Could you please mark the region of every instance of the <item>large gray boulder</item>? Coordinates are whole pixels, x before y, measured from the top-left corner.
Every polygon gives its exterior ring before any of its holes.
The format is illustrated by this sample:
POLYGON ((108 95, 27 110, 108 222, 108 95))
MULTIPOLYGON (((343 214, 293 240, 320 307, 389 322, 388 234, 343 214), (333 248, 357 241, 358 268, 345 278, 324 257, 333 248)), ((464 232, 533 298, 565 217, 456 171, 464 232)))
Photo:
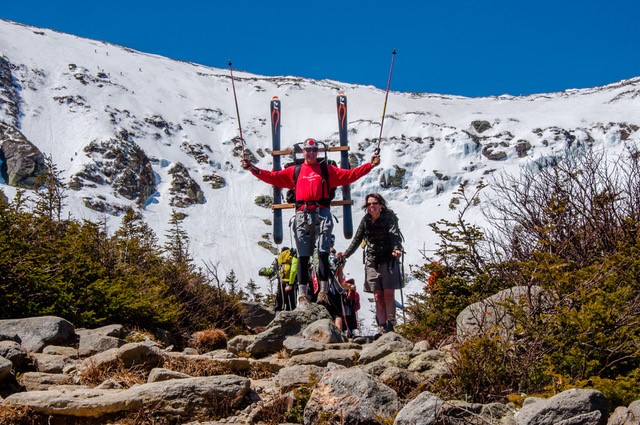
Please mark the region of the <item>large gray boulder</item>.
POLYGON ((142 343, 129 343, 117 349, 111 349, 94 355, 87 358, 78 366, 78 370, 82 372, 90 368, 107 368, 121 364, 127 368, 132 368, 136 367, 141 369, 150 370, 156 367, 161 366, 164 360, 163 354, 155 347, 142 343))
POLYGON ((305 338, 309 340, 325 344, 336 343, 342 343, 348 341, 346 337, 335 325, 331 319, 322 319, 312 323, 303 330, 302 335, 305 338))
POLYGON ((9 335, 14 334, 19 336, 22 348, 29 352, 41 352, 45 346, 55 344, 66 345, 70 345, 74 343, 76 339, 75 329, 74 325, 62 318, 51 316, 38 317, 19 319, 12 319, 0 320, 0 334, 4 334, 9 335))
POLYGON ((616 408, 614 412, 609 419, 608 425, 635 425, 640 424, 640 399, 631 403, 628 407, 620 406, 616 408))
POLYGON ((107 414, 131 411, 137 411, 153 406, 154 411, 163 414, 194 416, 202 414, 215 414, 215 410, 236 409, 250 390, 250 379, 232 375, 213 376, 190 378, 150 383, 137 385, 125 390, 93 389, 84 389, 72 391, 35 391, 16 393, 9 396, 2 402, 6 406, 24 406, 46 415, 62 415, 97 418, 107 414))
POLYGON ((26 358, 27 354, 22 348, 18 342, 12 341, 0 341, 0 356, 12 362, 15 368, 20 368, 23 364, 26 358))
POLYGON ((74 381, 72 376, 67 374, 34 372, 27 372, 20 375, 19 383, 28 391, 42 391, 50 389, 54 389, 62 385, 73 385, 74 381))
POLYGON ((506 339, 510 336, 515 325, 515 320, 510 312, 509 305, 522 305, 528 312, 541 311, 549 306, 550 300, 548 293, 542 288, 538 286, 517 286, 499 292, 483 300, 467 306, 458 316, 456 321, 458 341, 496 331, 506 339))
POLYGON ((348 367, 354 366, 356 364, 359 350, 349 349, 328 349, 328 350, 312 352, 291 357, 287 363, 287 367, 298 365, 307 365, 326 366, 330 363, 332 363, 348 367))
POLYGON ((300 303, 297 308, 292 311, 283 311, 276 315, 274 319, 266 330, 256 335, 254 340, 246 349, 253 357, 263 357, 280 351, 283 347, 283 343, 287 336, 300 335, 305 327, 318 320, 325 319, 331 319, 330 315, 326 308, 320 305, 313 303, 300 303))
POLYGON ((570 389, 547 399, 537 399, 533 402, 524 404, 516 418, 517 425, 556 425, 564 421, 565 425, 573 423, 585 425, 606 425, 609 414, 609 404, 606 398, 600 391, 588 389, 570 389), (582 422, 575 422, 577 420, 582 422))
POLYGON ((356 367, 348 369, 336 369, 327 371, 314 389, 304 411, 304 424, 317 424, 322 419, 330 423, 361 424, 373 424, 384 423, 394 417, 400 406, 396 392, 356 367))
POLYGON ((275 317, 275 313, 263 305, 259 303, 244 300, 240 302, 241 308, 241 316, 244 324, 252 329, 258 327, 266 327, 275 317))
POLYGON ((75 331, 79 336, 79 341, 78 352, 81 357, 86 357, 115 348, 119 348, 127 343, 122 337, 124 331, 122 325, 110 325, 94 329, 82 329, 75 331))
POLYGON ((414 344, 398 334, 394 332, 390 332, 382 335, 381 337, 372 343, 365 346, 362 350, 359 360, 359 364, 366 364, 382 358, 394 352, 403 351, 412 351, 414 344))
POLYGON ((415 398, 405 405, 398 413, 394 421, 394 425, 434 425, 440 423, 439 417, 444 401, 434 394, 429 392, 422 392, 415 398))
POLYGON ((283 394, 295 388, 302 386, 308 386, 313 382, 318 382, 325 372, 325 368, 311 364, 305 364, 281 368, 275 380, 276 385, 283 394))

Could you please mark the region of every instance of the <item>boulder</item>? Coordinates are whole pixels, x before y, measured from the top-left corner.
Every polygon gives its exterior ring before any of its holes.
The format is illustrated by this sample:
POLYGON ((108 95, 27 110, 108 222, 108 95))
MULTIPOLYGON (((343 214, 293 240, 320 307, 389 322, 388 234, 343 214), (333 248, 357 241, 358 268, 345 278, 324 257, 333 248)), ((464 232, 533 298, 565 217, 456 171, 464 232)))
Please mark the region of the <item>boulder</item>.
POLYGON ((74 359, 78 359, 78 352, 77 348, 64 346, 49 345, 44 347, 42 351, 43 354, 58 355, 65 356, 74 359))
POLYGON ((128 343, 121 347, 96 354, 87 358, 79 365, 78 370, 83 371, 90 367, 95 367, 99 368, 103 367, 107 368, 120 363, 127 368, 139 367, 145 369, 150 370, 161 365, 163 361, 162 353, 156 348, 143 343, 128 343))
POLYGON ((13 364, 14 368, 19 368, 23 365, 26 358, 27 354, 22 348, 18 342, 12 341, 0 341, 0 356, 8 360, 13 364))
POLYGON ((394 332, 390 332, 382 335, 379 339, 368 345, 363 348, 360 354, 359 363, 362 364, 370 363, 396 351, 412 351, 413 347, 412 343, 403 337, 394 332))
POLYGON ((0 357, 0 381, 2 381, 6 378, 10 376, 13 368, 13 365, 11 361, 3 357, 0 357))
POLYGON ((44 347, 52 344, 71 345, 76 341, 75 327, 68 321, 58 317, 50 316, 37 317, 20 319, 12 319, 0 320, 0 334, 11 335, 17 335, 20 339, 22 347, 29 352, 41 352, 44 347))
POLYGON ((205 414, 213 416, 229 409, 236 409, 250 390, 250 379, 231 375, 221 375, 219 376, 199 377, 166 381, 137 385, 125 390, 93 389, 86 389, 71 391, 35 391, 16 393, 9 396, 2 402, 6 406, 24 406, 44 415, 62 415, 97 418, 107 414, 132 411, 140 411, 152 405, 155 413, 190 416, 205 414))
POLYGON ((449 352, 437 350, 428 350, 430 351, 423 352, 414 357, 406 368, 410 371, 416 372, 423 375, 436 376, 447 373, 449 366, 452 361, 452 357, 449 352))
POLYGON ((539 311, 547 307, 550 299, 547 292, 539 286, 518 286, 501 291, 486 299, 467 306, 458 316, 456 321, 458 341, 471 337, 483 335, 488 332, 496 331, 506 339, 510 336, 515 325, 515 320, 509 311, 508 304, 523 305, 527 311, 539 311))
POLYGON ((415 398, 405 405, 398 413, 393 424, 396 425, 434 425, 442 423, 439 419, 439 415, 443 405, 444 401, 434 394, 427 391, 421 393, 415 398))
POLYGON ((241 309, 241 316, 244 324, 251 329, 258 327, 266 327, 275 317, 275 313, 259 303, 248 301, 240 301, 241 309))
POLYGON ((62 385, 74 385, 73 377, 67 374, 34 372, 27 372, 20 375, 19 383, 25 387, 27 391, 41 391, 50 389, 62 385))
POLYGON ((149 374, 147 381, 148 383, 165 381, 175 379, 184 379, 192 377, 187 374, 170 370, 163 368, 153 368, 149 374))
POLYGON ((609 414, 609 404, 606 398, 600 391, 587 389, 571 389, 556 395, 548 399, 537 399, 536 402, 524 404, 516 418, 517 425, 556 425, 563 421, 572 420, 564 423, 566 425, 573 423, 587 425, 606 425, 609 414), (585 422, 574 422, 580 420, 585 422), (596 414, 592 412, 599 412, 596 414))
POLYGON ((240 353, 247 352, 248 347, 253 344, 256 338, 256 335, 238 335, 227 341, 227 350, 232 353, 236 354, 236 355, 240 353))
POLYGON ((280 389, 282 393, 288 392, 295 388, 302 386, 308 386, 315 382, 319 381, 322 376, 325 372, 326 368, 310 364, 306 364, 304 365, 298 365, 282 368, 276 377, 276 384, 280 389))
POLYGON ((314 341, 303 338, 303 337, 292 336, 286 338, 283 343, 283 346, 289 356, 294 356, 308 353, 317 351, 321 351, 325 349, 325 345, 314 341))
POLYGON ((70 357, 62 355, 39 353, 32 353, 31 355, 35 367, 38 372, 47 373, 62 373, 68 365, 73 365, 78 361, 70 357))
POLYGON ((331 319, 329 313, 325 307, 314 303, 301 303, 292 311, 282 311, 277 315, 266 330, 256 335, 254 341, 245 350, 255 357, 263 357, 280 351, 287 336, 299 335, 306 327, 317 320, 326 319, 331 319))
POLYGON ((640 400, 636 400, 627 407, 621 406, 617 407, 614 412, 609 419, 608 425, 635 425, 640 424, 640 400))
POLYGON ((126 341, 118 336, 110 335, 114 333, 120 335, 109 326, 108 329, 100 330, 102 329, 88 330, 85 329, 77 331, 79 338, 78 352, 81 357, 86 357, 115 348, 118 348, 126 344, 126 341))
POLYGON ((345 335, 335 325, 332 319, 322 319, 308 325, 302 332, 302 336, 306 339, 324 344, 348 342, 348 341, 345 335))
POLYGON ((334 363, 340 365, 348 367, 354 366, 356 364, 359 350, 330 350, 318 351, 291 357, 287 363, 287 367, 298 365, 307 365, 326 366, 330 363, 334 363))
POLYGON ((356 367, 348 369, 336 369, 327 371, 312 392, 304 411, 304 424, 316 424, 322 420, 326 423, 364 424, 377 424, 392 420, 399 408, 399 401, 396 392, 356 367))

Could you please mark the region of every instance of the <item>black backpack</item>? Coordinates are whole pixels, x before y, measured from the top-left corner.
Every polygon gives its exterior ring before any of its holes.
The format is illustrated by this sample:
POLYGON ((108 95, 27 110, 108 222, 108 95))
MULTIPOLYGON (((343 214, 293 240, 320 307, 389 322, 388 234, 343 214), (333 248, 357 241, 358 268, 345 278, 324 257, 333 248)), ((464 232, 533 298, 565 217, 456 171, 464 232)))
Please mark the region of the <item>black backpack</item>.
MULTIPOLYGON (((322 193, 323 197, 318 202, 320 205, 329 206, 331 201, 335 198, 336 188, 329 188, 329 177, 328 164, 335 166, 337 166, 336 162, 327 158, 325 150, 325 158, 318 160, 321 170, 323 189, 322 193), (329 196, 324 196, 327 192, 329 196)), ((301 151, 300 144, 296 144, 294 147, 294 162, 285 165, 285 168, 292 166, 295 166, 293 178, 294 184, 294 189, 288 189, 285 198, 287 203, 296 203, 295 192, 295 188, 302 164, 303 160, 296 158, 295 154, 301 151)), ((324 143, 320 142, 319 143, 324 145, 324 143)))

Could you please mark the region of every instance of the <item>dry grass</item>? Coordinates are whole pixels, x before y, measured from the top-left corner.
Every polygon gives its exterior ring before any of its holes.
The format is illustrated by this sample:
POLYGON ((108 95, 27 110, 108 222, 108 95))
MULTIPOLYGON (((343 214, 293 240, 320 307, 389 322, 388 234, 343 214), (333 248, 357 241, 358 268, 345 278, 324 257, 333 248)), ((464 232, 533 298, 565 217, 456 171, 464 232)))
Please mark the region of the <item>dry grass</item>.
POLYGON ((39 415, 29 408, 21 406, 20 407, 4 406, 0 406, 0 425, 30 425, 42 423, 46 423, 44 418, 39 415))
POLYGON ((260 407, 259 411, 253 417, 254 422, 258 422, 267 425, 278 425, 287 421, 288 419, 287 415, 289 410, 293 404, 293 400, 291 396, 285 395, 281 395, 270 401, 263 403, 260 407))
POLYGON ((125 388, 129 388, 136 384, 146 383, 148 372, 141 368, 136 367, 128 369, 120 359, 118 362, 107 365, 99 365, 91 364, 78 375, 81 384, 94 387, 109 379, 114 381, 121 385, 125 388))
POLYGON ((173 371, 184 373, 191 376, 196 377, 220 375, 231 373, 230 369, 218 361, 214 359, 195 358, 191 359, 180 357, 169 356, 165 358, 164 367, 173 371))
POLYGON ((190 346, 198 351, 198 353, 202 354, 219 349, 225 349, 227 345, 227 335, 223 330, 215 328, 201 331, 195 333, 189 343, 190 346))
POLYGON ((287 349, 283 348, 275 354, 275 357, 278 359, 289 359, 289 355, 286 350, 287 349))

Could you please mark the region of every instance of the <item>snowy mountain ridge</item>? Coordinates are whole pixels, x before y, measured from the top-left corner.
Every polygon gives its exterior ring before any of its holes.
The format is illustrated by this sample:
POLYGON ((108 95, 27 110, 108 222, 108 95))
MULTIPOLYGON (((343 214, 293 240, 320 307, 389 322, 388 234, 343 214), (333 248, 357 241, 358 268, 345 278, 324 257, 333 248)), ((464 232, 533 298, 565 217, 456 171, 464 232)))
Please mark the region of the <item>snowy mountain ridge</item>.
MULTIPOLYGON (((270 209, 255 204, 256 197, 271 194, 271 188, 239 167, 238 127, 229 71, 142 53, 123 47, 2 20, 0 24, 0 127, 18 132, 45 155, 50 155, 70 185, 68 207, 74 218, 107 219, 111 227, 117 228, 121 211, 127 206, 137 207, 162 241, 172 209, 187 214, 183 224, 191 239, 191 250, 197 261, 218 264, 223 277, 233 269, 242 286, 252 277, 266 291, 266 280, 257 276, 258 269, 274 259, 270 209)), ((359 207, 368 192, 381 192, 398 215, 406 241, 406 266, 422 263, 421 249, 433 249, 436 241, 427 224, 456 214, 449 207, 453 192, 461 182, 490 182, 490 174, 500 171, 513 173, 537 160, 565 155, 566 151, 584 143, 617 153, 639 139, 640 77, 600 87, 518 97, 508 95, 474 98, 436 94, 390 92, 381 147, 382 164, 352 186, 355 228, 363 214, 359 207)), ((377 88, 326 80, 316 81, 292 76, 267 77, 234 70, 241 122, 247 147, 261 168, 271 168, 269 102, 274 95, 282 100, 282 144, 285 148, 310 136, 335 146, 338 142, 335 96, 342 91, 347 94, 351 165, 367 162, 376 147, 385 92, 377 88)), ((362 265, 356 254, 347 266, 347 273, 362 281, 362 265)), ((342 223, 336 224, 337 249, 344 250, 349 242, 342 237, 342 223)), ((10 197, 16 192, 3 175, 0 188, 10 197)), ((285 216, 285 245, 292 244, 286 225, 292 212, 286 211, 285 216)), ((406 290, 410 293, 420 289, 420 282, 410 281, 406 290)), ((5 160, 6 135, 0 142, 0 159, 5 160)), ((332 212, 341 220, 341 210, 335 207, 332 212)), ((406 66, 399 55, 397 67, 406 66)), ((234 65, 239 66, 242 58, 235 58, 234 65)))

